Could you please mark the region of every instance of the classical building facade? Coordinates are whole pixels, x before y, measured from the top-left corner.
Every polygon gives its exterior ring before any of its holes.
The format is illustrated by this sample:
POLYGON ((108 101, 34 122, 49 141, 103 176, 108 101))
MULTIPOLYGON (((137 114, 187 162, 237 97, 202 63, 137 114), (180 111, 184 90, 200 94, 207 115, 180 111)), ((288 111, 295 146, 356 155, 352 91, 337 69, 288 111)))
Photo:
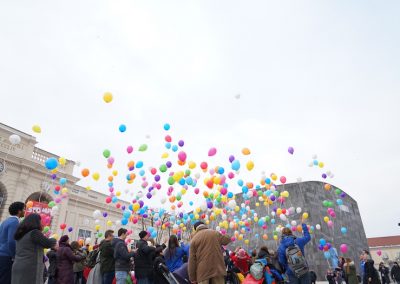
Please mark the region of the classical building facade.
MULTIPOLYGON (((53 193, 54 187, 58 183, 60 178, 66 178, 68 183, 64 186, 68 189, 68 198, 63 199, 59 206, 59 211, 52 217, 51 231, 59 235, 63 233, 68 233, 71 239, 85 238, 90 238, 93 244, 95 240, 95 225, 101 226, 100 232, 104 233, 106 229, 117 229, 121 226, 116 225, 117 220, 121 220, 121 211, 112 206, 106 206, 105 201, 106 195, 93 191, 89 191, 82 187, 76 184, 80 180, 72 174, 75 165, 75 161, 67 160, 66 165, 60 167, 57 175, 57 179, 53 181, 50 176, 48 171, 44 166, 45 161, 50 157, 60 158, 56 155, 36 147, 37 141, 35 137, 8 126, 0 123, 0 223, 8 217, 8 208, 11 203, 15 201, 19 201, 26 202, 30 200, 45 202, 53 201, 55 197, 53 193), (98 218, 96 225, 93 215, 94 210, 99 210, 108 214, 107 218, 98 218), (16 134, 21 138, 21 142, 15 146, 10 143, 9 138, 11 134, 16 134), (67 229, 61 231, 60 224, 67 223, 67 229), (107 226, 108 219, 114 222, 112 226, 107 226), (73 227, 72 233, 67 231, 68 227, 73 227)), ((137 239, 138 234, 142 228, 142 225, 130 223, 125 228, 133 231, 132 238, 137 239)), ((128 203, 121 201, 121 205, 129 206, 128 203)))
POLYGON ((377 265, 382 262, 389 266, 392 266, 393 262, 400 262, 400 235, 395 236, 390 236, 382 237, 368 238, 368 243, 370 248, 370 252, 376 266, 377 265))

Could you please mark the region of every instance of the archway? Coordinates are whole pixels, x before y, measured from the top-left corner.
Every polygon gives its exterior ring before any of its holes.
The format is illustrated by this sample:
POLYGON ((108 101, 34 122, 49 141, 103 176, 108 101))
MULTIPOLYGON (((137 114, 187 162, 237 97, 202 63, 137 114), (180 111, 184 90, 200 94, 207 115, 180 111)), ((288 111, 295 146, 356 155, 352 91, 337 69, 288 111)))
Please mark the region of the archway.
POLYGON ((25 199, 25 203, 29 201, 36 201, 44 203, 48 203, 52 201, 53 201, 53 199, 49 194, 42 191, 38 192, 35 192, 28 196, 26 200, 25 199))
POLYGON ((4 213, 5 205, 7 197, 7 192, 6 188, 4 184, 0 182, 0 219, 1 221, 4 213))

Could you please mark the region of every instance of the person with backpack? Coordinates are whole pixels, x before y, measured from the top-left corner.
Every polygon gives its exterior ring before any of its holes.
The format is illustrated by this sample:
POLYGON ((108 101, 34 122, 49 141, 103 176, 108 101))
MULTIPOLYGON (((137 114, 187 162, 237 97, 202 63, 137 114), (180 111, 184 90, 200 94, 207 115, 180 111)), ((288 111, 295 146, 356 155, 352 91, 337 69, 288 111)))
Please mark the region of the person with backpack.
POLYGON ((131 258, 135 257, 135 251, 129 252, 125 241, 127 237, 127 229, 122 228, 118 230, 118 238, 114 238, 112 241, 112 246, 114 250, 115 272, 116 284, 125 284, 127 278, 130 271, 132 267, 131 262, 131 258))
POLYGON ((100 256, 100 265, 101 263, 100 269, 102 276, 102 284, 112 284, 113 280, 115 276, 115 269, 114 250, 112 246, 112 243, 114 231, 108 229, 105 233, 105 238, 100 244, 99 250, 100 256))
POLYGON ((247 275, 242 284, 262 284, 283 283, 283 278, 277 270, 276 270, 274 265, 268 263, 268 259, 272 259, 272 255, 269 253, 268 248, 264 246, 259 251, 254 262, 250 267, 249 273, 247 275))
POLYGON ((289 284, 309 284, 310 282, 309 268, 305 257, 304 250, 305 245, 311 240, 311 237, 307 225, 303 223, 302 225, 303 233, 303 237, 298 238, 292 234, 291 229, 287 228, 283 228, 282 233, 281 241, 280 245, 278 249, 278 259, 280 264, 287 276, 289 284))

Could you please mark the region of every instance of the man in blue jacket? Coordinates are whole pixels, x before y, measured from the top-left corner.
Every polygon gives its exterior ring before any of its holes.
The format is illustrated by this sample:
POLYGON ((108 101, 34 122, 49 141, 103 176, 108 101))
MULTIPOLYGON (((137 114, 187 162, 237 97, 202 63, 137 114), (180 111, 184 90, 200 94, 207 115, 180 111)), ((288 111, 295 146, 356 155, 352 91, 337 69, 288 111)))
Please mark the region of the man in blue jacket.
POLYGON ((2 223, 0 227, 0 284, 11 284, 11 278, 12 264, 15 256, 16 246, 16 242, 14 238, 14 234, 19 224, 19 218, 23 217, 24 215, 25 204, 21 202, 13 202, 9 207, 9 212, 11 216, 2 223))
POLYGON ((300 277, 301 278, 296 277, 295 273, 289 267, 286 255, 286 248, 296 245, 299 247, 304 257, 305 256, 304 251, 305 246, 311 239, 308 228, 306 224, 302 224, 303 233, 303 237, 299 238, 295 237, 292 232, 289 228, 284 228, 282 231, 282 237, 280 245, 278 249, 278 258, 279 262, 286 273, 289 279, 289 284, 309 284, 311 280, 310 281, 310 276, 308 272, 300 277))

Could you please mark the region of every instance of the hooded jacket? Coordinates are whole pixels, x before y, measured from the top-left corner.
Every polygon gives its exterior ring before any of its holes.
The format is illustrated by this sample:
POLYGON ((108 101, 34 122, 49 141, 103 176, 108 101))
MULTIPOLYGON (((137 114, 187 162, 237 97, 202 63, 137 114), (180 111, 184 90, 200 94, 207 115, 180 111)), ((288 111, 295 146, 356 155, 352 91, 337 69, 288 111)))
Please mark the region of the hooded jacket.
POLYGON ((115 270, 116 271, 124 271, 129 272, 131 269, 131 263, 130 259, 135 256, 135 252, 128 252, 127 246, 124 241, 124 240, 118 238, 114 238, 111 243, 114 250, 115 270))
POLYGON ((156 249, 153 247, 148 246, 147 241, 146 241, 142 239, 138 241, 137 246, 138 248, 137 253, 135 257, 135 272, 136 278, 142 279, 144 278, 148 278, 152 279, 153 277, 153 258, 155 257, 155 253, 156 249))
POLYGON ((167 268, 168 266, 169 271, 173 272, 177 269, 181 267, 183 264, 183 258, 185 254, 185 252, 183 248, 181 247, 176 247, 174 251, 172 252, 169 247, 164 250, 164 257, 167 268))
POLYGON ((103 240, 100 245, 100 261, 101 265, 100 268, 102 274, 115 271, 114 250, 112 246, 112 244, 110 240, 103 240))
POLYGON ((303 232, 303 237, 299 238, 294 237, 296 236, 291 235, 287 236, 283 236, 280 245, 278 249, 278 259, 281 266, 286 273, 287 274, 291 276, 295 276, 288 266, 286 255, 286 250, 287 248, 296 244, 298 245, 304 256, 305 256, 304 252, 304 248, 307 243, 311 240, 311 237, 308 228, 306 224, 302 224, 303 232))
POLYGON ((57 251, 57 274, 56 278, 58 284, 69 284, 73 283, 74 278, 73 271, 73 263, 81 261, 83 258, 82 256, 76 255, 73 252, 69 244, 65 243, 59 243, 59 247, 57 251))

